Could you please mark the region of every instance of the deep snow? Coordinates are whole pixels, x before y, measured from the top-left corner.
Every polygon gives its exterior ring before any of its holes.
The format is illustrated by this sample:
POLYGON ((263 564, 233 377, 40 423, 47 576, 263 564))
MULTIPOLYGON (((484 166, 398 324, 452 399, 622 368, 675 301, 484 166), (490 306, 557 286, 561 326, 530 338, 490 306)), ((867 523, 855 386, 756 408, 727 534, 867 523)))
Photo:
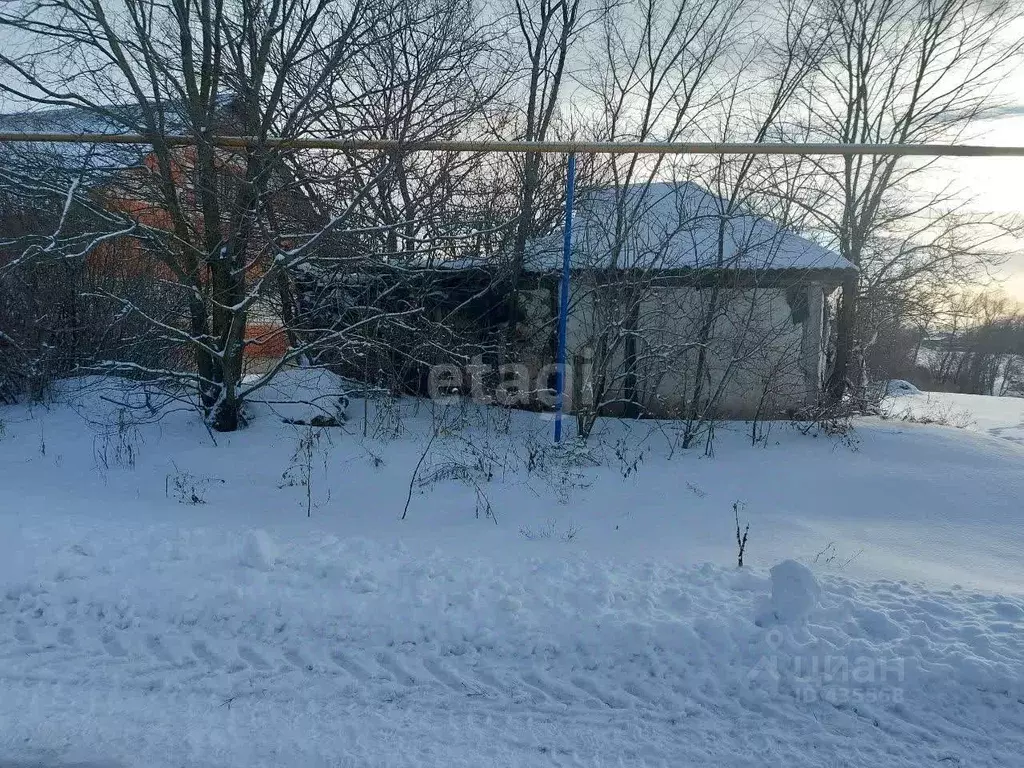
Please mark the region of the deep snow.
POLYGON ((300 393, 333 410, 340 382, 293 371, 253 409, 250 428, 212 441, 193 413, 177 412, 149 424, 117 426, 117 409, 92 389, 48 409, 0 408, 0 766, 5 760, 133 766, 482 765, 1019 765, 1024 749, 1024 533, 1020 521, 1024 473, 1020 402, 921 394, 891 398, 890 407, 920 413, 945 399, 973 412, 965 429, 874 418, 857 425, 855 446, 774 424, 766 445, 751 446, 743 424, 720 430, 714 456, 670 450, 672 424, 607 422, 588 449, 556 454, 546 448, 550 425, 535 414, 499 412, 463 404, 371 403, 352 398, 345 428, 324 430, 305 461, 300 442, 311 433, 277 417, 304 418, 311 408, 280 403, 300 393), (734 504, 751 529, 744 570, 736 570, 734 504), (432 422, 441 429, 422 463, 432 422), (400 521, 418 463, 406 521, 400 521))

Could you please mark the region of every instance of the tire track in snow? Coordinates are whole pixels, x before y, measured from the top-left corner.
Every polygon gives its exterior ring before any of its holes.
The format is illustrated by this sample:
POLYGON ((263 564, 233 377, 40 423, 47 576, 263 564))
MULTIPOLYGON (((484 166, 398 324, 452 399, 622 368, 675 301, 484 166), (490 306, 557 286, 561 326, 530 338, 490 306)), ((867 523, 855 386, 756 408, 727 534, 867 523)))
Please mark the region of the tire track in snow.
POLYGON ((578 699, 566 690, 555 684, 549 681, 542 680, 540 676, 535 672, 531 671, 527 671, 521 675, 523 682, 542 692, 545 696, 568 706, 572 706, 578 703, 578 699))
POLYGON ((396 679, 398 683, 407 687, 415 687, 419 682, 408 670, 403 667, 393 654, 386 652, 381 652, 376 655, 376 660, 379 666, 396 679))
POLYGON ((104 680, 120 686, 150 690, 168 686, 177 691, 232 691, 256 680, 283 695, 290 691, 301 692, 311 680, 356 690, 368 701, 391 701, 396 694, 424 699, 469 700, 486 709, 559 713, 596 713, 614 710, 656 710, 657 695, 644 695, 635 684, 623 688, 608 669, 592 680, 556 669, 538 670, 529 659, 477 654, 440 656, 426 644, 377 649, 335 640, 317 651, 318 645, 299 642, 268 643, 259 639, 209 636, 195 632, 161 632, 136 628, 97 627, 92 634, 75 625, 37 629, 22 619, 12 629, 18 649, 0 660, 0 679, 41 679, 88 685, 104 680), (56 642, 45 646, 39 642, 44 630, 55 633, 56 642))
POLYGON ((311 673, 315 671, 316 667, 312 660, 307 659, 296 649, 289 647, 282 650, 282 655, 286 662, 292 666, 296 671, 311 673))
POLYGON ((456 694, 475 695, 484 695, 485 691, 479 686, 473 686, 464 679, 451 671, 438 659, 426 657, 421 659, 421 664, 432 677, 456 694))
POLYGON ((238 645, 238 655, 240 659, 250 666, 260 670, 266 670, 271 669, 271 664, 262 656, 250 646, 245 644, 238 645))
POLYGON ((611 709, 628 709, 631 705, 625 700, 610 692, 602 690, 590 680, 578 675, 574 675, 568 679, 574 686, 595 698, 611 709))
POLYGON ((121 643, 118 637, 112 631, 104 631, 101 635, 101 641, 105 650, 109 655, 120 658, 125 658, 129 655, 127 651, 121 643))
MULTIPOLYGON (((28 619, 7 625, 6 656, 0 656, 0 690, 42 684, 76 687, 84 697, 134 692, 142 696, 196 697, 217 703, 267 699, 281 706, 313 702, 328 709, 341 696, 348 706, 370 711, 392 709, 451 713, 452 717, 509 718, 513 723, 557 722, 600 731, 624 723, 648 733, 675 734, 684 721, 688 730, 721 719, 722 700, 709 701, 685 683, 686 676, 677 659, 654 660, 661 674, 651 677, 651 661, 581 668, 573 655, 540 657, 495 653, 472 648, 461 654, 444 654, 432 642, 382 646, 355 639, 291 633, 270 638, 236 634, 226 629, 214 632, 153 623, 123 627, 78 621, 72 627, 28 619)), ((740 699, 729 701, 729 720, 745 717, 778 722, 784 708, 771 717, 740 699)), ((900 726, 882 731, 887 741, 898 745, 910 726, 894 719, 900 726)), ((984 735, 965 728, 961 740, 976 743, 984 735)), ((944 723, 936 727, 949 730, 954 724, 944 723)))
MULTIPOLYGON (((89 633, 76 626, 77 649, 62 644, 49 649, 53 653, 0 662, 0 690, 19 696, 50 690, 59 698, 66 687, 78 687, 74 700, 118 701, 120 694, 160 706, 165 702, 196 701, 195 706, 287 707, 297 703, 332 710, 342 693, 347 707, 389 717, 441 718, 456 731, 479 731, 532 752, 543 746, 545 761, 579 761, 582 753, 560 751, 580 745, 551 738, 533 738, 538 731, 617 733, 618 744, 629 743, 632 755, 657 762, 659 757, 688 754, 695 744, 722 749, 721 715, 695 702, 693 692, 677 685, 679 676, 651 678, 646 664, 627 669, 597 666, 584 671, 567 657, 547 659, 542 667, 529 657, 471 652, 456 656, 439 654, 430 643, 374 649, 356 641, 300 642, 294 635, 275 643, 248 637, 171 632, 165 636, 143 628, 120 629, 98 628, 89 633), (109 654, 114 640, 125 655, 109 654)), ((786 723, 790 751, 799 746, 800 734, 807 729, 810 711, 797 718, 734 700, 728 722, 786 723)), ((870 727, 880 736, 880 748, 906 750, 906 724, 899 719, 883 719, 875 726, 847 713, 854 731, 870 727)), ((980 744, 985 733, 959 728, 963 744, 980 744)), ((36 640, 61 633, 61 628, 28 626, 36 640)), ((838 710, 825 710, 833 719, 843 714, 838 710)), ((727 747, 742 753, 738 741, 727 747)), ((954 724, 942 721, 938 727, 948 729, 954 724)), ((601 758, 601 753, 587 754, 583 758, 601 758)), ((758 741, 744 738, 752 749, 758 741)), ((756 725, 748 733, 760 733, 756 725)))
POLYGON ((361 683, 368 684, 373 680, 373 675, 361 665, 350 658, 340 651, 334 649, 330 654, 330 658, 335 664, 361 683))

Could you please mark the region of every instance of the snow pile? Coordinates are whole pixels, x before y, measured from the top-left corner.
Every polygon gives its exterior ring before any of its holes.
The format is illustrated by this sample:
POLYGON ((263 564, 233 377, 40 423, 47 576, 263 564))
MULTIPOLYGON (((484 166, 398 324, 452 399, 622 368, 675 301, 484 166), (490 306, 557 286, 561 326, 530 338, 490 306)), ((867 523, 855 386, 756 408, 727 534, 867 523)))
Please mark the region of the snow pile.
POLYGON ((273 417, 289 423, 319 426, 337 426, 346 422, 351 393, 360 391, 362 387, 327 370, 312 368, 291 368, 277 373, 264 385, 259 375, 246 376, 245 384, 250 387, 258 387, 247 399, 247 412, 251 418, 273 417))
POLYGON ((271 538, 265 531, 257 529, 246 532, 244 537, 241 558, 241 564, 254 569, 265 571, 272 570, 277 559, 276 548, 271 538))
POLYGON ((891 379, 886 384, 886 395, 890 397, 905 395, 917 395, 921 394, 921 390, 911 383, 905 380, 891 379))
POLYGON ((786 560, 770 568, 771 586, 771 606, 773 615, 776 620, 783 623, 791 623, 803 619, 818 604, 820 597, 820 587, 812 572, 805 566, 793 560, 786 560))

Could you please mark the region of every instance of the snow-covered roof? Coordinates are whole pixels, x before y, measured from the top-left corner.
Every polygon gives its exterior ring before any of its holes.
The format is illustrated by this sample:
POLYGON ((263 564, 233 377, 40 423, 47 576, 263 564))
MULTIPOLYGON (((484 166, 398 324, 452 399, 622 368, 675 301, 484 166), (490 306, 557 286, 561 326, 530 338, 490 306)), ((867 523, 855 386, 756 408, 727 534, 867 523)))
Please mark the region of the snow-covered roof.
MULTIPOLYGON (((146 145, 38 142, 10 142, 0 147, 0 155, 7 163, 27 169, 52 168, 76 174, 82 172, 94 175, 101 175, 137 165, 149 149, 146 145)), ((9 114, 0 114, 0 132, 59 134, 101 134, 114 135, 127 133, 124 127, 113 120, 84 109, 74 108, 38 110, 9 114)))
MULTIPOLYGON (((101 144, 82 142, 44 142, 10 142, 0 145, 0 158, 20 169, 53 169, 72 174, 82 173, 97 178, 138 165, 151 150, 150 144, 101 144)), ((0 133, 22 133, 102 135, 125 135, 145 132, 141 109, 137 104, 103 106, 96 110, 76 107, 31 110, 15 113, 0 114, 0 133)), ((183 104, 168 100, 161 105, 164 131, 169 134, 188 133, 183 104)), ((222 115, 230 111, 234 103, 230 97, 224 95, 218 102, 218 112, 222 115)))
MULTIPOLYGON (((840 270, 855 269, 852 264, 837 254, 806 238, 784 230, 770 220, 741 209, 723 217, 727 202, 692 182, 663 182, 617 188, 596 188, 581 195, 574 210, 572 267, 577 268, 672 270, 719 268, 737 270, 840 270), (721 223, 722 246, 718 248, 721 223)), ((562 232, 557 232, 533 240, 529 246, 525 267, 528 271, 543 272, 560 269, 562 261, 562 232)))

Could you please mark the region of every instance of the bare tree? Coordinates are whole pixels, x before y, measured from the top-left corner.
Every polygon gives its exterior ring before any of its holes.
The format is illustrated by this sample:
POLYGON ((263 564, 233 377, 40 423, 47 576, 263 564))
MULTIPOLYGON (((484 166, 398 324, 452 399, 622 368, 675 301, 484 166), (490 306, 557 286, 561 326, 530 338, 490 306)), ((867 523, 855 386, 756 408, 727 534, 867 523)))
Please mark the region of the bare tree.
MULTIPOLYGON (((907 143, 954 140, 998 106, 997 85, 1019 58, 1022 43, 1004 32, 1020 10, 1016 4, 1003 0, 830 0, 816 7, 823 25, 831 31, 828 44, 805 91, 809 138, 840 143, 907 143)), ((817 165, 824 185, 811 205, 821 224, 834 238, 840 254, 863 270, 870 257, 874 237, 911 227, 930 208, 949 198, 945 189, 926 201, 909 202, 908 187, 930 164, 893 157, 849 156, 835 162, 824 160, 817 165)), ((858 279, 850 277, 844 286, 838 312, 835 358, 827 389, 833 401, 843 398, 859 342, 857 317, 858 279)))
POLYGON ((965 292, 949 302, 931 337, 926 340, 921 362, 931 388, 972 394, 995 395, 1020 394, 1024 369, 1024 310, 1021 305, 998 291, 965 292))
MULTIPOLYGON (((512 0, 509 27, 513 56, 522 56, 523 64, 519 71, 519 87, 511 89, 511 119, 505 127, 517 138, 527 141, 543 141, 550 138, 558 123, 564 92, 569 85, 574 57, 581 54, 580 43, 588 29, 601 18, 606 9, 603 0, 512 0)), ((520 284, 528 239, 543 231, 545 218, 538 205, 538 197, 545 185, 545 164, 541 153, 530 153, 523 155, 519 200, 513 240, 511 245, 510 290, 507 297, 509 321, 505 341, 506 348, 514 342, 520 284)))
POLYGON ((865 372, 874 379, 915 378, 921 346, 931 333, 946 323, 950 308, 962 302, 962 295, 990 282, 990 268, 1005 260, 1004 241, 1020 229, 1011 218, 959 213, 955 210, 933 210, 915 231, 906 227, 898 237, 874 237, 866 245, 860 272, 859 305, 857 329, 865 372))
MULTIPOLYGON (((586 229, 582 246, 594 262, 582 277, 590 287, 578 300, 586 307, 593 375, 579 428, 585 435, 601 407, 635 416, 660 399, 661 381, 672 380, 673 403, 661 402, 657 409, 686 419, 683 444, 687 448, 718 411, 737 374, 749 373, 762 389, 762 409, 781 386, 778 381, 762 381, 761 373, 786 368, 780 361, 794 358, 779 345, 793 323, 767 319, 765 309, 784 292, 770 274, 786 233, 797 227, 803 214, 788 201, 807 176, 798 163, 770 164, 751 156, 688 163, 638 156, 609 158, 600 165, 596 183, 605 187, 600 195, 613 200, 601 216, 601 243, 586 229), (767 212, 781 228, 762 220, 755 211, 767 212), (654 182, 665 180, 676 188, 672 193, 654 182), (689 184, 698 179, 710 192, 689 184)), ((764 141, 777 138, 824 37, 806 3, 788 2, 766 23, 766 12, 735 1, 671 2, 646 1, 618 6, 604 24, 604 50, 595 54, 589 86, 602 105, 596 135, 610 139, 671 141, 689 137, 764 141)), ((794 290, 804 290, 795 274, 794 290)))
MULTIPOLYGON (((330 136, 353 135, 409 142, 444 139, 475 138, 485 135, 497 96, 507 87, 511 74, 495 39, 496 30, 479 22, 476 7, 463 0, 416 0, 397 4, 392 12, 377 22, 374 39, 360 49, 352 64, 325 95, 319 130, 330 136)), ((358 189, 372 180, 373 186, 361 201, 357 215, 361 223, 381 224, 380 253, 406 259, 450 258, 456 254, 439 241, 451 238, 468 212, 463 188, 474 181, 483 158, 477 153, 437 152, 396 152, 367 162, 363 155, 351 153, 336 159, 347 164, 340 178, 355 179, 358 189)))
MULTIPOLYGON (((599 43, 589 51, 588 73, 581 78, 581 87, 599 106, 590 131, 596 139, 611 141, 673 141, 692 134, 699 119, 720 104, 725 85, 729 44, 738 39, 736 22, 743 4, 733 0, 701 0, 694 2, 667 0, 639 0, 611 5, 601 17, 599 43)), ((587 348, 591 356, 588 368, 593 371, 585 402, 580 403, 578 429, 588 435, 597 414, 610 408, 633 418, 641 413, 640 381, 655 387, 654 361, 676 359, 679 353, 651 340, 658 302, 649 302, 666 266, 664 253, 638 252, 635 231, 655 202, 644 193, 651 183, 666 173, 664 158, 635 155, 595 159, 592 181, 603 221, 599 233, 585 230, 583 247, 588 253, 579 261, 586 290, 577 292, 577 306, 586 306, 587 348)), ((668 245, 680 223, 668 222, 664 245, 668 245)), ((646 243, 647 247, 659 251, 658 244, 646 243)), ((686 171, 676 167, 677 177, 686 171)))
MULTIPOLYGON (((497 253, 516 211, 508 196, 507 161, 479 153, 396 151, 375 155, 367 152, 317 153, 315 162, 305 161, 306 186, 318 209, 336 215, 347 210, 347 245, 312 257, 304 269, 293 315, 303 338, 330 338, 330 326, 359 307, 387 308, 395 323, 373 318, 350 344, 334 338, 317 360, 330 360, 347 374, 393 389, 420 392, 426 387, 424 369, 437 362, 468 362, 481 348, 481 338, 467 340, 454 315, 469 302, 481 303, 493 280, 466 295, 450 265, 497 253)), ((501 118, 498 98, 511 80, 506 51, 498 45, 494 23, 484 21, 473 4, 459 0, 421 0, 394 5, 393 12, 378 20, 374 34, 317 99, 321 109, 314 131, 329 136, 360 136, 412 143, 424 140, 475 138, 491 133, 493 120, 501 118)))
MULTIPOLYGON (((73 188, 65 193, 74 206, 116 220, 122 239, 131 243, 137 258, 159 264, 162 278, 188 309, 180 323, 145 316, 167 338, 188 347, 195 361, 192 370, 150 369, 144 373, 193 384, 212 428, 229 432, 239 426, 245 396, 266 381, 243 382, 244 351, 266 340, 247 338, 248 317, 279 290, 281 274, 295 269, 347 221, 345 213, 318 211, 309 205, 292 151, 262 142, 268 135, 295 136, 316 122, 321 111, 316 98, 373 37, 376 20, 389 9, 371 0, 354 0, 343 5, 322 0, 281 0, 267 5, 253 0, 175 0, 168 5, 150 0, 129 0, 113 8, 87 0, 60 0, 56 3, 27 0, 6 5, 0 15, 0 31, 24 44, 0 54, 0 93, 37 107, 68 108, 103 124, 109 132, 143 134, 149 143, 136 166, 123 172, 101 192, 73 188), (226 150, 210 139, 217 131, 253 137, 246 148, 226 150), (179 148, 166 139, 171 133, 187 135, 193 145, 179 148)), ((128 312, 145 314, 124 295, 110 294, 128 312)), ((110 371, 138 371, 139 365, 112 360, 110 371)), ((41 249, 28 249, 23 258, 45 255, 41 249)), ((87 250, 102 246, 100 237, 87 250)))

